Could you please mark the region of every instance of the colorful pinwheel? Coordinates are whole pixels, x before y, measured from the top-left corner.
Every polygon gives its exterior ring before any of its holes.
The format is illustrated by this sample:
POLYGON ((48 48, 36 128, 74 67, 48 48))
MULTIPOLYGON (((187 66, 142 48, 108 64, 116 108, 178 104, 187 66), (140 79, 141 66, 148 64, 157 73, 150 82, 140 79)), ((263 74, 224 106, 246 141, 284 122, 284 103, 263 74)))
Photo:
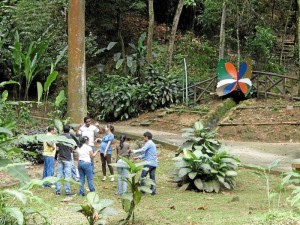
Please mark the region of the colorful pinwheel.
POLYGON ((239 72, 238 72, 233 64, 223 59, 219 61, 218 66, 218 80, 216 92, 217 92, 218 96, 222 96, 226 95, 235 90, 239 90, 246 95, 250 92, 252 85, 251 79, 250 81, 252 70, 251 63, 250 59, 245 62, 241 63, 240 67, 239 72))

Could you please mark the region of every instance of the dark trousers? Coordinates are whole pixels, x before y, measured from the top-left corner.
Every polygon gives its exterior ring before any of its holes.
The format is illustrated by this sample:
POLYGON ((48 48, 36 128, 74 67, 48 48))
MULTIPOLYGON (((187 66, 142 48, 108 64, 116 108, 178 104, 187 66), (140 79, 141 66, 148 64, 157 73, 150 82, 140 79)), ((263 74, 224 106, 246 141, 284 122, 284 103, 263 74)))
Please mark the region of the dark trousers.
MULTIPOLYGON (((155 179, 155 175, 156 167, 151 166, 149 165, 145 165, 144 168, 148 168, 147 172, 146 170, 142 170, 141 177, 142 178, 146 177, 149 172, 150 175, 150 179, 152 179, 154 183, 156 183, 155 179)), ((151 185, 152 194, 155 194, 156 192, 156 187, 153 185, 151 185)))
POLYGON ((111 163, 111 156, 113 155, 109 154, 108 155, 107 153, 105 158, 103 153, 100 154, 101 159, 102 167, 103 176, 106 176, 106 164, 107 164, 111 175, 113 175, 114 174, 113 169, 114 168, 110 165, 111 163))

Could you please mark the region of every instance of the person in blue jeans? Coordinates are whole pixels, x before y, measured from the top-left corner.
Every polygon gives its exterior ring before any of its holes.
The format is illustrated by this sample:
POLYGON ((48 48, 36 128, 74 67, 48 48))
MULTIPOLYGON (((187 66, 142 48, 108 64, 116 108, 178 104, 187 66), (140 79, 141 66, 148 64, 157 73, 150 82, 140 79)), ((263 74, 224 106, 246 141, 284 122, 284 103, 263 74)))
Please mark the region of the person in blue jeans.
MULTIPOLYGON (((43 179, 47 177, 52 177, 54 176, 55 164, 56 145, 54 142, 44 142, 43 145, 43 152, 44 166, 42 178, 43 179)), ((46 135, 52 135, 56 134, 56 131, 54 127, 53 126, 49 126, 48 129, 48 131, 46 135)), ((55 188, 55 185, 52 185, 48 183, 45 183, 41 186, 44 187, 48 187, 55 188)))
POLYGON ((85 180, 85 176, 87 179, 88 185, 90 192, 94 192, 95 190, 93 183, 93 176, 92 163, 92 159, 95 157, 99 150, 98 150, 94 152, 91 146, 89 146, 89 139, 87 136, 83 136, 81 142, 82 142, 82 146, 78 149, 78 167, 80 178, 80 183, 81 183, 79 195, 84 196, 85 194, 84 188, 85 180))
MULTIPOLYGON (((113 168, 110 164, 111 164, 112 148, 112 141, 114 140, 114 136, 113 131, 114 133, 114 127, 110 124, 108 124, 105 128, 105 133, 101 141, 100 148, 100 154, 102 167, 103 177, 102 181, 105 181, 106 179, 106 164, 107 164, 111 175, 115 174, 114 173, 113 168)), ((111 181, 113 182, 114 181, 114 177, 111 177, 111 181)), ((99 137, 98 139, 95 140, 99 140, 99 137)))
MULTIPOLYGON (((142 159, 147 162, 148 162, 145 166, 144 164, 144 168, 147 168, 147 170, 143 170, 141 174, 141 178, 142 178, 146 177, 149 172, 150 176, 150 180, 151 178, 154 182, 155 183, 156 182, 155 175, 156 169, 158 164, 157 157, 157 152, 155 143, 152 140, 152 135, 150 132, 146 132, 143 134, 144 138, 145 145, 141 148, 137 150, 129 150, 129 152, 131 152, 135 154, 139 153, 143 153, 143 154, 136 157, 133 159, 142 159)), ((156 193, 156 189, 155 185, 151 185, 152 195, 155 195, 156 193)))
POLYGON ((127 192, 127 188, 128 184, 127 185, 126 179, 128 172, 128 166, 126 162, 119 158, 119 156, 122 156, 126 158, 129 158, 129 148, 130 150, 129 144, 125 143, 126 139, 126 135, 124 134, 123 133, 120 137, 119 141, 120 141, 118 146, 116 147, 117 153, 117 163, 122 165, 125 167, 117 167, 118 177, 118 186, 117 193, 115 194, 121 195, 127 192))
MULTIPOLYGON (((60 143, 58 145, 57 143, 58 151, 58 163, 57 178, 62 179, 60 178, 69 179, 71 178, 72 158, 72 153, 74 149, 75 148, 70 146, 60 143)), ((64 134, 61 135, 64 136, 69 139, 73 139, 72 138, 69 132, 70 132, 70 127, 69 125, 65 125, 64 124, 63 129, 64 134)), ((71 189, 70 184, 69 182, 65 182, 65 192, 67 196, 71 196, 71 189)), ((56 195, 61 195, 61 182, 57 182, 56 185, 56 195)))

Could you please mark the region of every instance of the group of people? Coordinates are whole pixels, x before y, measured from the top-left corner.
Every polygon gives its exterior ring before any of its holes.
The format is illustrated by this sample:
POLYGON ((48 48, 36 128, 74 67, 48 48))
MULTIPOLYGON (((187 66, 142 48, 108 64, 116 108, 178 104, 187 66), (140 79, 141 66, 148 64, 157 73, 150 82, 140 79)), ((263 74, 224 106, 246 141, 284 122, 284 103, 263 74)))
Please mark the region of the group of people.
MULTIPOLYGON (((90 192, 95 192, 95 187, 93 183, 94 171, 94 158, 100 151, 100 156, 103 176, 102 181, 107 180, 106 165, 107 165, 111 175, 114 175, 114 171, 112 165, 112 158, 113 148, 112 144, 115 138, 114 133, 114 128, 110 123, 104 127, 105 132, 102 138, 98 137, 101 130, 98 122, 94 125, 91 124, 91 118, 85 116, 83 125, 80 125, 76 131, 76 136, 80 137, 79 140, 70 133, 70 125, 64 125, 63 129, 64 133, 62 135, 69 139, 73 139, 76 143, 77 146, 73 146, 61 143, 56 144, 49 142, 45 142, 43 155, 44 159, 44 164, 43 179, 50 176, 54 176, 55 164, 55 156, 57 155, 58 164, 57 173, 57 178, 72 179, 78 181, 78 175, 81 185, 79 195, 84 196, 85 192, 84 186, 87 179, 87 181, 90 192), (76 148, 76 160, 78 160, 78 172, 76 172, 74 161, 74 154, 76 148), (100 143, 99 149, 95 150, 95 143, 100 143)), ((155 183, 155 172, 157 165, 157 159, 156 146, 152 139, 152 134, 149 132, 144 132, 144 140, 145 144, 141 149, 131 150, 129 145, 126 141, 126 135, 122 134, 119 139, 119 143, 116 148, 117 160, 118 165, 123 163, 124 167, 117 167, 118 177, 118 189, 116 194, 121 195, 127 192, 127 182, 124 180, 128 172, 126 164, 119 156, 121 156, 129 159, 130 154, 141 154, 133 158, 136 159, 142 159, 148 162, 146 163, 147 170, 142 171, 141 178, 146 177, 149 172, 151 178, 155 183)), ((68 197, 74 194, 71 191, 70 183, 65 182, 65 192, 68 197)), ((55 186, 57 195, 61 195, 61 183, 57 181, 55 186)), ((56 133, 55 127, 49 127, 47 135, 52 135, 56 133)), ((156 195, 156 189, 154 185, 151 186, 152 195, 156 195)), ((114 176, 111 176, 110 182, 114 182, 114 176)), ((42 186, 49 187, 51 186, 46 183, 42 186)))

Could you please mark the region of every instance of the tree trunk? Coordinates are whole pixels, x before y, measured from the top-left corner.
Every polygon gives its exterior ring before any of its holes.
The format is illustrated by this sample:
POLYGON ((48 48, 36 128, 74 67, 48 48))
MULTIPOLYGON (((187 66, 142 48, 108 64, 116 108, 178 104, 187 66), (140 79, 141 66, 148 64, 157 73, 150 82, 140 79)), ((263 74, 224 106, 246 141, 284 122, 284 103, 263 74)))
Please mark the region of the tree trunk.
POLYGON ((225 42, 225 30, 226 14, 226 1, 224 0, 223 3, 222 10, 222 14, 220 30, 220 37, 219 54, 219 60, 223 59, 224 58, 225 42))
POLYGON ((124 58, 123 68, 123 72, 126 73, 127 71, 127 61, 126 57, 125 46, 122 34, 121 27, 121 15, 122 15, 120 11, 119 11, 117 19, 118 27, 118 38, 120 42, 121 48, 121 52, 123 60, 124 58))
MULTIPOLYGON (((298 10, 297 17, 297 25, 298 23, 297 28, 298 44, 298 67, 300 67, 300 0, 297 0, 297 6, 298 4, 297 12, 298 10)), ((298 96, 300 96, 300 82, 299 80, 298 87, 298 96)), ((298 69, 298 76, 300 80, 300 73, 298 69)))
POLYGON ((179 0, 177 8, 173 21, 172 29, 171 34, 169 41, 168 54, 168 58, 166 67, 167 71, 168 71, 170 67, 171 67, 173 54, 174 46, 175 39, 178 25, 180 17, 184 3, 184 0, 179 0))
POLYGON ((148 34, 147 39, 147 62, 150 63, 152 62, 152 45, 153 39, 154 21, 154 13, 153 0, 148 0, 149 16, 148 34))
POLYGON ((72 118, 72 122, 77 123, 81 123, 86 115, 87 113, 86 86, 86 79, 85 56, 85 0, 69 0, 68 27, 68 116, 72 118))

